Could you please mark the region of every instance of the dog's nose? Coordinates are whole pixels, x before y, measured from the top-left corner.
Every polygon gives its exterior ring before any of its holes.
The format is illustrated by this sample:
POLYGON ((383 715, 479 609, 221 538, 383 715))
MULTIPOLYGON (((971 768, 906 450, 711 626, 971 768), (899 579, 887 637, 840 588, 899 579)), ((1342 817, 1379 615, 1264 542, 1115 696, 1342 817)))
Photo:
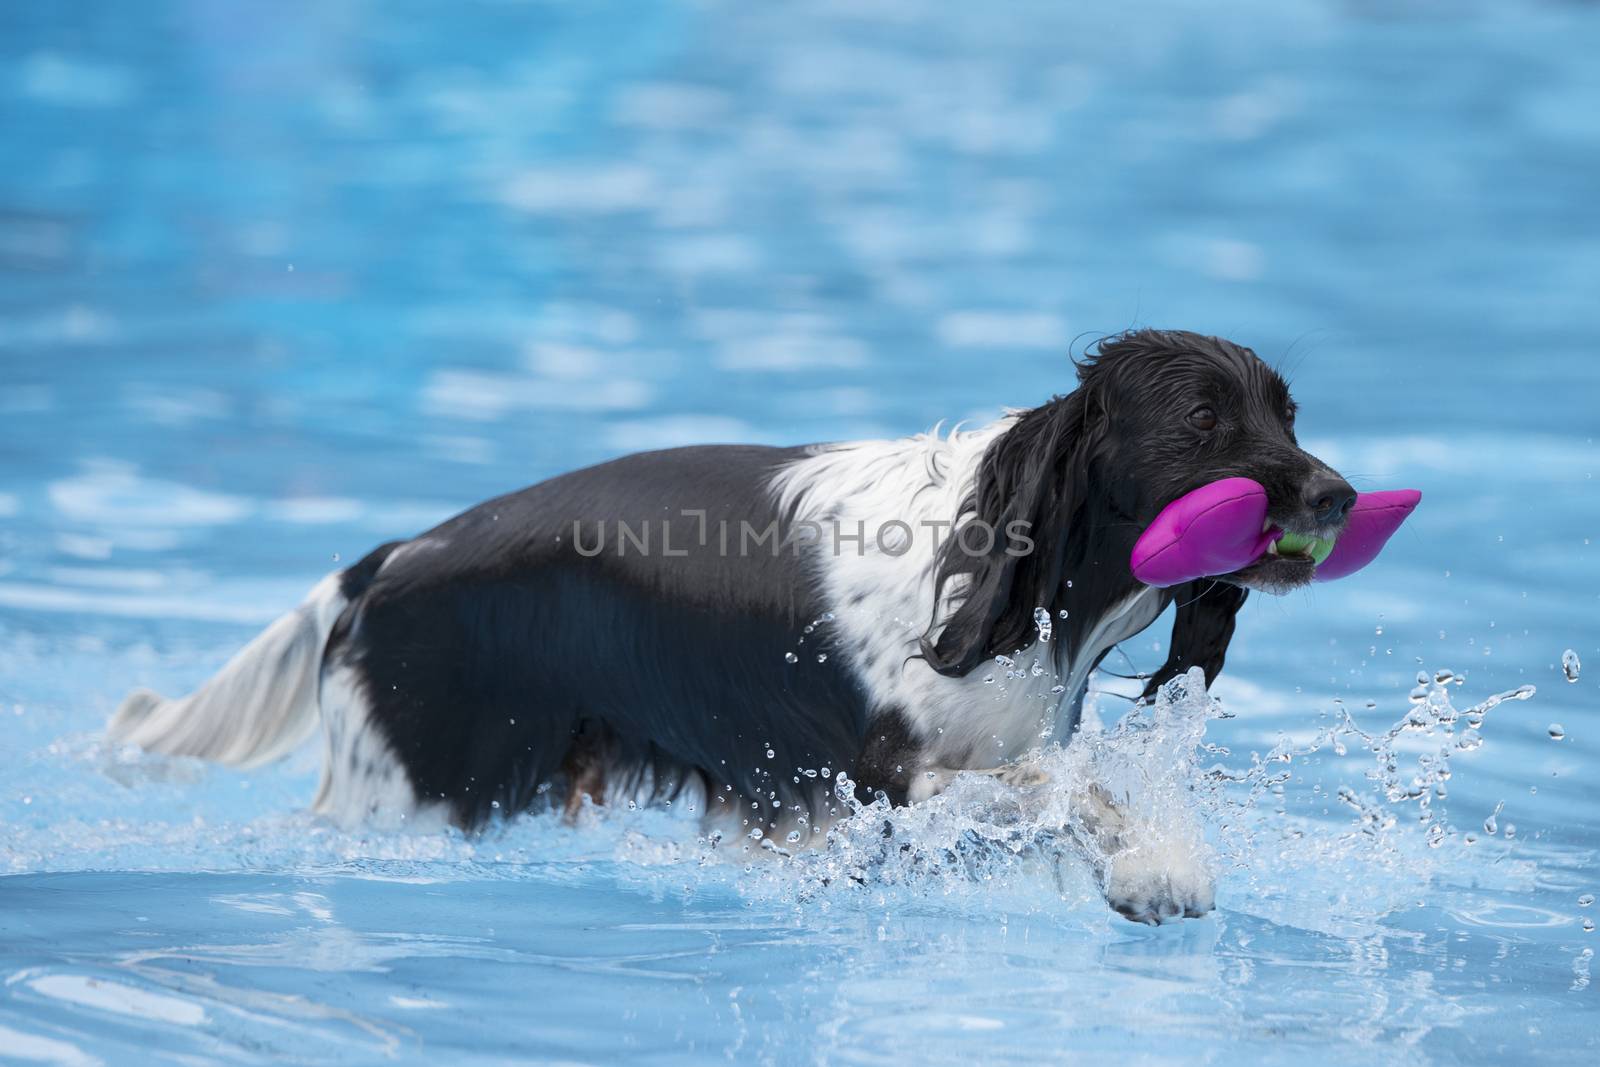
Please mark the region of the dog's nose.
POLYGON ((1356 502, 1356 492, 1344 479, 1336 475, 1329 474, 1316 477, 1308 484, 1303 495, 1304 504, 1313 514, 1319 524, 1330 524, 1342 521, 1356 502))

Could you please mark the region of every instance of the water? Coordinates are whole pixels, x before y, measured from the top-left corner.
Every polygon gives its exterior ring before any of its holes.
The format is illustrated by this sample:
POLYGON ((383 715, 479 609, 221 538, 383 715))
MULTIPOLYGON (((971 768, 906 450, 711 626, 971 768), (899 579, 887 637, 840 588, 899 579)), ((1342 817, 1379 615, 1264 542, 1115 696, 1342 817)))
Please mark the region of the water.
MULTIPOLYGON (((1600 450, 1593 294, 1599 273, 1600 11, 1584 3, 1069 5, 832 4, 190 3, 8 5, 0 19, 0 1050, 41 1062, 732 1059, 759 1062, 1241 1061, 1575 1062, 1600 1041, 1592 969, 1600 816, 1596 680, 1578 662, 1600 654, 1600 450), (1092 758, 1131 783, 1158 751, 1156 786, 1206 814, 1201 847, 1219 874, 1217 914, 1152 932, 1109 915, 1086 864, 1051 831, 1050 795, 976 779, 892 826, 908 850, 886 852, 875 811, 847 823, 831 848, 783 865, 740 838, 706 844, 684 811, 584 812, 578 828, 524 818, 484 836, 335 831, 306 819, 315 753, 249 774, 104 750, 98 731, 127 688, 190 688, 333 566, 494 493, 627 450, 702 440, 801 441, 908 432, 1038 401, 1068 386, 1067 345, 1138 322, 1224 333, 1293 372, 1303 441, 1365 488, 1421 487, 1424 504, 1370 571, 1281 600, 1251 598, 1216 692, 1122 723, 1126 701, 1098 698, 1099 743, 1045 758, 1061 774, 1092 758)), ((1161 662, 1165 622, 1124 646, 1136 668, 1161 662)))

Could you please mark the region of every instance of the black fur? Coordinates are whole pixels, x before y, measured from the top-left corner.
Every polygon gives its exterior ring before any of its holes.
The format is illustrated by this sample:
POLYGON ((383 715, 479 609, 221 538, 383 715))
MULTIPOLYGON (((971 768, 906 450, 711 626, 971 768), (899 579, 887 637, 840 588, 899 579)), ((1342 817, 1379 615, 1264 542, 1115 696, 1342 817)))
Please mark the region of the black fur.
POLYGON ((1247 589, 1207 578, 1172 590, 1178 604, 1168 657, 1160 669, 1148 679, 1143 698, 1150 699, 1163 684, 1194 666, 1203 668, 1208 686, 1215 680, 1223 668, 1225 656, 1235 628, 1236 617, 1247 596, 1247 589))
MULTIPOLYGON (((978 469, 972 500, 965 509, 999 535, 1022 521, 1035 545, 1030 553, 1017 553, 1009 539, 997 535, 988 554, 974 555, 960 537, 951 537, 942 544, 936 583, 936 601, 943 598, 953 578, 964 577, 959 605, 934 635, 933 628, 921 639, 923 657, 940 674, 962 676, 986 659, 1030 646, 1035 638, 1034 609, 1046 605, 1054 617, 1065 599, 1064 572, 1069 556, 1077 563, 1091 546, 1079 532, 1104 526, 1092 516, 1090 462, 1103 440, 1103 418, 1090 388, 1082 389, 1021 414, 1015 424, 988 449, 978 469)), ((1136 584, 1129 573, 1125 580, 1130 589, 1136 584)))
POLYGON ((655 773, 658 786, 698 770, 725 804, 758 802, 770 819, 774 803, 807 805, 820 786, 797 769, 851 769, 866 730, 866 698, 838 655, 817 663, 818 642, 800 644, 804 628, 824 612, 795 553, 766 542, 743 556, 719 551, 719 522, 728 521, 734 539, 747 521, 758 534, 779 517, 764 487, 775 468, 804 454, 798 450, 714 445, 630 456, 489 501, 422 535, 423 544, 376 571, 394 549, 387 545, 348 571, 347 590, 362 589, 329 639, 328 660, 356 667, 376 722, 409 772, 420 796, 448 800, 458 823, 475 826, 493 811, 528 808, 540 786, 560 776, 575 741, 655 773), (574 519, 583 526, 586 551, 604 523, 605 549, 593 557, 580 555, 573 540, 574 519), (650 554, 615 536, 619 519, 637 534, 649 522, 650 554), (681 512, 702 506, 707 512, 705 546, 699 518, 681 512), (670 530, 668 548, 688 554, 663 556, 662 523, 670 530))
POLYGON ((912 775, 918 771, 920 762, 920 745, 903 711, 898 708, 882 708, 875 712, 863 747, 855 763, 856 795, 862 801, 869 804, 880 791, 895 805, 905 804, 912 775))

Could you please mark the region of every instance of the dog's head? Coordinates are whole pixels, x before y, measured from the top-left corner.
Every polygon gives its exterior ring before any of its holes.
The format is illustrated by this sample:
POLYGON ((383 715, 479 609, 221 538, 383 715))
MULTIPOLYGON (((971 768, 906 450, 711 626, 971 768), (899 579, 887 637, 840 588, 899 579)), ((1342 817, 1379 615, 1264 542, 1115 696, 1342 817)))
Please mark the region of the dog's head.
MULTIPOLYGON (((964 575, 959 606, 923 639, 923 655, 941 673, 964 674, 987 655, 1030 645, 1035 607, 1067 605, 1105 611, 1114 599, 1138 588, 1128 563, 1133 542, 1167 504, 1187 492, 1226 477, 1248 477, 1264 486, 1269 500, 1268 524, 1313 537, 1332 538, 1342 530, 1357 494, 1332 468, 1299 447, 1294 434, 1295 405, 1283 378, 1248 349, 1224 340, 1181 331, 1139 330, 1103 341, 1078 365, 1078 389, 1019 416, 985 453, 964 512, 1000 529, 1025 521, 1034 544, 1027 554, 996 550, 974 558, 952 539, 942 550, 936 581, 941 592, 951 579, 964 575)), ((1270 555, 1236 573, 1214 576, 1227 583, 1279 594, 1311 582, 1316 567, 1309 556, 1270 555)))
MULTIPOLYGON (((1296 406, 1284 379, 1250 350, 1221 339, 1174 331, 1140 331, 1106 342, 1080 370, 1081 388, 1091 391, 1104 423, 1104 436, 1089 473, 1109 494, 1110 512, 1137 536, 1169 502, 1206 484, 1228 477, 1248 477, 1266 488, 1269 524, 1290 532, 1327 540, 1338 537, 1357 498, 1354 489, 1328 465, 1298 446, 1294 429, 1296 406)), ((1310 556, 1272 554, 1240 571, 1216 578, 1277 595, 1311 582, 1315 568, 1310 556)))

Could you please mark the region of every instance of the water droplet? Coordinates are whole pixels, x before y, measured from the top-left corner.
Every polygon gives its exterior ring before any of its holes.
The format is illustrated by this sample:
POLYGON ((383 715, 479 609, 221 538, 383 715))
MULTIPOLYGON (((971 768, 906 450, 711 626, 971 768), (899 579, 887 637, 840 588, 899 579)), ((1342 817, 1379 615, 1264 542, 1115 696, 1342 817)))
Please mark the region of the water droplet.
POLYGON ((1012 669, 1015 665, 1014 660, 1004 655, 997 655, 994 660, 995 664, 1002 669, 1012 669))
POLYGON ((775 758, 775 751, 769 747, 766 751, 766 757, 770 759, 775 758))
POLYGON ((1031 675, 1035 677, 1041 676, 1045 673, 1045 669, 1041 662, 1037 660, 1035 660, 1030 670, 1031 675))
POLYGON ((1592 905, 1596 899, 1594 895, 1586 893, 1580 896, 1577 901, 1579 907, 1588 907, 1592 905))
POLYGON ((986 684, 990 684, 993 683, 995 679, 993 675, 988 675, 983 678, 983 682, 986 684))
POLYGON ((793 651, 785 653, 785 661, 792 664, 798 663, 798 657, 793 651))
POLYGON ((1587 917, 1583 919, 1582 927, 1585 932, 1592 932, 1595 928, 1595 921, 1587 917))
POLYGON ((822 664, 827 662, 828 656, 826 653, 818 653, 816 656, 816 663, 822 664))
POLYGON ((1052 687, 1050 691, 1051 695, 1059 695, 1065 692, 1065 686, 1059 684, 1052 687))
POLYGON ((1038 634, 1038 641, 1043 642, 1049 642, 1053 634, 1053 624, 1047 609, 1043 607, 1036 607, 1034 614, 1034 620, 1038 634))
POLYGON ((1060 609, 1058 613, 1058 617, 1063 620, 1067 619, 1069 616, 1067 609, 1060 609))
POLYGON ((825 766, 820 769, 820 774, 825 780, 831 776, 831 772, 829 768, 825 766))
POLYGON ((1548 733, 1552 740, 1560 741, 1564 739, 1565 735, 1564 727, 1558 723, 1551 723, 1548 728, 1548 733))
POLYGON ((787 843, 792 844, 798 843, 801 839, 801 833, 797 830, 791 830, 786 836, 787 843))
POLYGON ((1569 648, 1563 652, 1561 664, 1563 673, 1568 683, 1574 683, 1578 681, 1580 675, 1581 665, 1579 658, 1575 650, 1569 648))

